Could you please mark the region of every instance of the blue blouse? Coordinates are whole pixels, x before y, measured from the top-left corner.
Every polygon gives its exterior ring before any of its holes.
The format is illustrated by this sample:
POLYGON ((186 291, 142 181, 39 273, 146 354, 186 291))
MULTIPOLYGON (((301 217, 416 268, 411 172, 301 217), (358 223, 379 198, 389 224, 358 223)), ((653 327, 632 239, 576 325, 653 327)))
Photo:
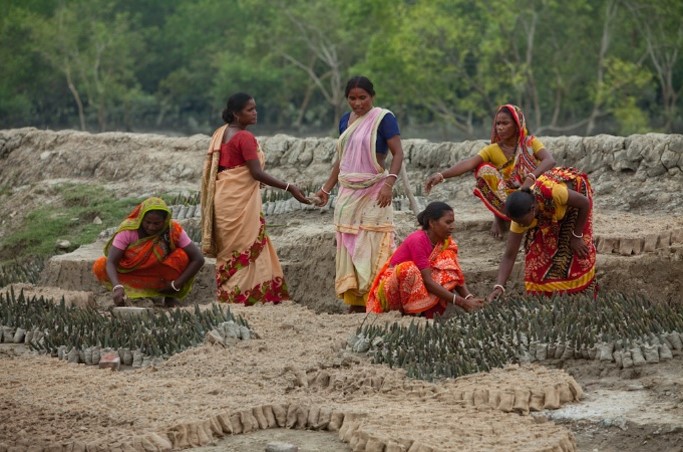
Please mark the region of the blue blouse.
MULTIPOLYGON (((379 125, 376 142, 376 153, 381 154, 386 154, 388 150, 388 145, 387 141, 395 136, 400 134, 398 123, 395 116, 390 113, 384 116, 379 125)), ((342 116, 339 123, 339 131, 340 135, 348 128, 348 124, 351 112, 348 112, 342 116)))

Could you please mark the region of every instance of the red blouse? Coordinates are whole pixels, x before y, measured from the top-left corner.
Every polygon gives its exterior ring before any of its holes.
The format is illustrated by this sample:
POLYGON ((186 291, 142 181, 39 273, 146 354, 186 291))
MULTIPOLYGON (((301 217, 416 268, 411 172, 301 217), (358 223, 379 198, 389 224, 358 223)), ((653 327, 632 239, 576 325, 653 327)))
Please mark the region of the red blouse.
POLYGON ((227 143, 221 144, 219 163, 219 170, 233 168, 244 165, 247 160, 258 160, 258 146, 257 141, 254 135, 246 130, 242 130, 234 134, 227 143))

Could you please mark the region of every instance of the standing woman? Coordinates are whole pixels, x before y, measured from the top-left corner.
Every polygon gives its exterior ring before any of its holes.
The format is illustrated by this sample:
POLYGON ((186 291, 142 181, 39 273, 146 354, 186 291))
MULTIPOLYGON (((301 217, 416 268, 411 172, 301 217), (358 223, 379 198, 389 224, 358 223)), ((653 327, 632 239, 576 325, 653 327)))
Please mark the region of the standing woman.
POLYGON ((348 307, 350 312, 364 312, 369 289, 375 276, 394 250, 394 236, 392 192, 403 163, 403 152, 397 120, 391 111, 373 106, 375 93, 373 83, 365 76, 355 76, 348 81, 345 90, 345 96, 351 110, 341 118, 339 126, 340 136, 337 145, 337 158, 330 175, 316 195, 326 204, 333 188, 339 182, 340 186, 334 212, 337 245, 335 291, 348 307), (389 172, 385 168, 385 161, 389 151, 393 155, 389 172))
POLYGON ((540 141, 528 132, 524 115, 520 108, 510 103, 499 107, 494 117, 491 135, 491 143, 479 151, 477 155, 461 161, 444 171, 433 174, 425 181, 425 190, 427 194, 436 185, 448 178, 459 176, 467 172, 474 171, 476 182, 474 193, 495 216, 491 228, 491 235, 495 238, 501 238, 505 227, 505 222, 510 220, 504 211, 504 205, 507 195, 520 188, 529 188, 540 175, 555 166, 555 160, 540 141))
POLYGON ((258 302, 270 302, 277 303, 289 297, 282 270, 275 250, 266 232, 265 218, 262 212, 262 203, 260 185, 264 184, 290 192, 299 202, 310 204, 298 187, 267 174, 264 170, 265 157, 254 135, 245 129, 257 122, 256 104, 252 96, 245 93, 237 93, 230 96, 222 116, 226 124, 215 131, 212 137, 204 167, 201 196, 202 214, 202 250, 205 254, 216 257, 217 296, 219 301, 252 305, 258 302))
POLYGON ((595 295, 598 291, 595 274, 596 250, 593 242, 592 219, 593 191, 586 175, 572 167, 558 167, 541 175, 532 188, 516 191, 508 196, 505 205, 507 214, 512 220, 505 250, 499 267, 496 284, 487 299, 491 302, 505 292, 505 285, 511 273, 522 239, 526 232, 524 281, 526 292, 531 294, 574 293, 582 292, 595 295))

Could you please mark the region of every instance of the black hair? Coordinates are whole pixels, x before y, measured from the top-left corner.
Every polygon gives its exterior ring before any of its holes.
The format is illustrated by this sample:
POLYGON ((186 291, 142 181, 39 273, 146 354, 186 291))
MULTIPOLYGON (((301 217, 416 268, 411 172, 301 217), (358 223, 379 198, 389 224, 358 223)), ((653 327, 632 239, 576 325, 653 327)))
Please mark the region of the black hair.
POLYGON ((535 198, 529 189, 516 190, 508 196, 505 202, 505 211, 508 216, 513 219, 522 217, 530 212, 535 202, 535 198))
POLYGON ((348 97, 350 92, 354 88, 360 88, 364 90, 369 94, 374 97, 375 93, 373 84, 367 77, 358 75, 351 78, 347 83, 345 90, 345 97, 348 97))
POLYGON ((145 217, 148 213, 153 213, 158 215, 162 217, 165 221, 166 220, 168 216, 168 212, 165 210, 157 210, 153 209, 148 211, 145 213, 145 217))
POLYGON ((227 106, 222 113, 222 118, 225 122, 229 124, 234 121, 234 113, 239 112, 244 109, 246 105, 249 101, 254 98, 250 95, 243 92, 239 92, 230 96, 227 102, 227 106))
POLYGON ((428 230, 430 220, 438 220, 443 217, 446 212, 452 212, 453 208, 444 202, 439 201, 435 201, 428 204, 424 210, 417 215, 417 222, 421 225, 423 230, 428 230))

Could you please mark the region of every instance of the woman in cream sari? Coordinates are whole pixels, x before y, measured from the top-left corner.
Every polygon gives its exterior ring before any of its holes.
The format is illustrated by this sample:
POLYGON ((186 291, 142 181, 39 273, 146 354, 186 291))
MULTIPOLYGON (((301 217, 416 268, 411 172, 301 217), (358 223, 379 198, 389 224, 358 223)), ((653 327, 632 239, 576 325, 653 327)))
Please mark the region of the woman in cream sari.
POLYGON ((394 250, 393 208, 391 203, 393 186, 396 182, 403 163, 403 153, 397 121, 390 111, 373 106, 375 92, 372 82, 364 76, 355 76, 346 85, 345 96, 352 111, 342 117, 339 125, 340 135, 337 145, 337 159, 330 175, 316 195, 322 200, 322 206, 327 203, 332 189, 339 182, 340 186, 334 212, 337 245, 335 290, 338 297, 342 298, 352 312, 364 312, 369 290, 375 276, 394 250), (389 172, 384 168, 388 150, 393 155, 389 172))
POLYGON ((254 135, 245 129, 258 121, 255 101, 249 94, 237 93, 230 97, 222 116, 227 124, 214 131, 203 172, 201 199, 202 211, 202 251, 207 255, 216 257, 217 296, 219 301, 252 305, 258 302, 270 302, 277 303, 289 297, 282 270, 274 248, 267 234, 262 207, 260 185, 265 184, 288 191, 300 202, 310 204, 299 188, 292 184, 281 181, 263 171, 265 158, 254 135))

